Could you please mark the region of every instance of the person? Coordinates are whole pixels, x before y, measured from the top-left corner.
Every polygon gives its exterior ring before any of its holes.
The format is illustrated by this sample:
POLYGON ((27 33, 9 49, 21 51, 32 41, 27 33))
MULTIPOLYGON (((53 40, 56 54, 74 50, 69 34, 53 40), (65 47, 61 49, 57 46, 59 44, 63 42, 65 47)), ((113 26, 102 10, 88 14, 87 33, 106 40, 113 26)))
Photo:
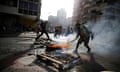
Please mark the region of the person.
POLYGON ((40 34, 36 37, 36 41, 37 40, 45 33, 49 41, 50 39, 46 29, 46 24, 47 26, 48 21, 42 21, 41 19, 40 24, 41 30, 41 34, 40 34))
POLYGON ((78 53, 78 48, 80 43, 81 44, 83 42, 84 42, 84 46, 88 49, 87 52, 90 52, 91 50, 88 44, 89 42, 90 36, 92 40, 93 38, 93 33, 89 30, 82 24, 78 24, 80 23, 78 21, 76 25, 79 27, 76 27, 80 30, 76 33, 78 33, 76 37, 80 36, 80 38, 78 40, 76 47, 74 51, 76 53, 78 53))
POLYGON ((80 25, 78 21, 77 22, 75 25, 76 31, 77 33, 75 41, 79 36, 80 32, 80 25))
POLYGON ((55 29, 54 37, 57 38, 58 38, 58 35, 60 38, 60 34, 62 33, 62 27, 60 26, 56 26, 55 29))
POLYGON ((58 34, 59 36, 59 32, 58 28, 55 28, 55 32, 54 36, 56 39, 58 34))

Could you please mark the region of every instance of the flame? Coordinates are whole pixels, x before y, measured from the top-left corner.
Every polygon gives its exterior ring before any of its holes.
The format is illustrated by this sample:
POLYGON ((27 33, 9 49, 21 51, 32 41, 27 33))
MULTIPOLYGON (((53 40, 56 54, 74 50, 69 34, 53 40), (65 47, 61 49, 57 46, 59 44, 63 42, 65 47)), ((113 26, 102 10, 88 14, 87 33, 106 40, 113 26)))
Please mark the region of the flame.
POLYGON ((68 41, 66 44, 52 44, 47 47, 54 48, 69 48, 70 46, 68 41))

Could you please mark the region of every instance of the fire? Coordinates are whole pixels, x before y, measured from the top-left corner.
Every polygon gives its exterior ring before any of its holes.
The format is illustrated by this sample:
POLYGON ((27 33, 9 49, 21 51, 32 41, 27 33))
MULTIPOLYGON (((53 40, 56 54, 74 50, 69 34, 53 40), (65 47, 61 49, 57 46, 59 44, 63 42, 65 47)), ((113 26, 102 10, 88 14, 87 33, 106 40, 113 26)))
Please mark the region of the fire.
POLYGON ((52 44, 47 47, 54 48, 69 48, 70 47, 69 43, 65 43, 67 44, 52 44))

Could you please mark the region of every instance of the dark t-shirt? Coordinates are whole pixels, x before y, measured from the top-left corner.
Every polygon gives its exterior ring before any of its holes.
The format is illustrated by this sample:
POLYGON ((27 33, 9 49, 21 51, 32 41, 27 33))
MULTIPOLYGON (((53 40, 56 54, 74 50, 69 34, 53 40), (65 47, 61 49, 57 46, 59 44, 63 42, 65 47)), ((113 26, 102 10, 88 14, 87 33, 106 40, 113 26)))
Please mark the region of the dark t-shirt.
POLYGON ((41 22, 40 27, 41 25, 41 30, 44 31, 46 31, 46 26, 47 22, 41 22))

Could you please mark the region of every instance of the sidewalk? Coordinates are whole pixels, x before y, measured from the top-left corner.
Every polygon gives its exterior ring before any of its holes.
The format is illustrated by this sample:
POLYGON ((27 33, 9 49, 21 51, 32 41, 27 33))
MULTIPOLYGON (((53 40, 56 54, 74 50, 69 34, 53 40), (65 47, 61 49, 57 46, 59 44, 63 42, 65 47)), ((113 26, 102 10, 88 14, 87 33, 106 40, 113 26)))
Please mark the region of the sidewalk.
POLYGON ((34 37, 32 38, 36 37, 36 33, 34 32, 23 32, 19 33, 21 32, 17 33, 12 33, 14 32, 10 33, 0 33, 0 37, 34 37))
POLYGON ((23 37, 26 38, 24 37, 31 38, 36 38, 36 33, 34 32, 24 32, 22 33, 21 33, 17 36, 19 37, 23 37))

